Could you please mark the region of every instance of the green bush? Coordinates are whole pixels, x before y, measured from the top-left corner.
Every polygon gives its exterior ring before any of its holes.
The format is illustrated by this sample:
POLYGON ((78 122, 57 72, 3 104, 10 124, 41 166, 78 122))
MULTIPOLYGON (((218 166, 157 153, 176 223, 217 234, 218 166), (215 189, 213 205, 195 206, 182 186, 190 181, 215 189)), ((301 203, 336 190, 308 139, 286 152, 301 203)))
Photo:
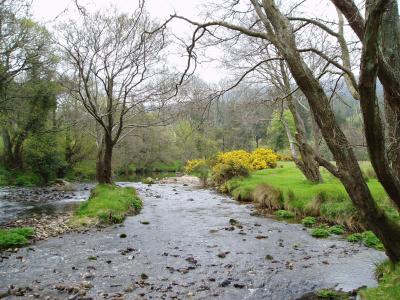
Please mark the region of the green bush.
POLYGON ((28 168, 42 179, 43 183, 47 183, 57 178, 60 173, 64 173, 59 175, 65 175, 66 163, 61 152, 62 151, 58 151, 56 138, 54 134, 38 134, 33 136, 26 142, 26 146, 24 152, 24 160, 28 168))
POLYGON ((343 226, 339 225, 333 225, 335 226, 331 226, 329 229, 330 234, 340 235, 344 234, 345 231, 343 226))
POLYGON ((275 215, 281 218, 292 218, 294 217, 294 213, 290 211, 284 210, 280 210, 276 211, 275 215))
POLYGON ((311 216, 308 216, 302 219, 302 224, 306 227, 312 227, 316 222, 316 218, 311 216))
POLYGON ((371 231, 366 231, 362 233, 363 238, 362 239, 363 244, 368 247, 374 248, 379 250, 383 250, 384 248, 382 243, 376 235, 371 231))
POLYGON ((77 180, 78 181, 87 181, 94 180, 96 177, 96 162, 93 160, 83 160, 75 165, 67 174, 66 177, 67 180, 73 181, 77 180))
POLYGON ((329 236, 330 236, 330 234, 329 230, 325 227, 322 226, 317 228, 312 229, 311 234, 311 236, 318 238, 325 238, 329 236))
POLYGON ((23 236, 27 238, 30 238, 34 237, 35 233, 35 230, 33 228, 29 227, 19 227, 15 228, 9 229, 9 232, 15 233, 23 236))
POLYGON ((90 225, 94 225, 99 223, 108 224, 121 223, 128 214, 136 212, 141 209, 142 205, 140 198, 136 195, 136 191, 132 188, 128 187, 121 187, 114 185, 99 184, 91 191, 91 195, 89 199, 81 204, 74 214, 74 216, 71 221, 71 225, 78 227, 90 225))
POLYGON ((34 235, 34 231, 32 228, 28 227, 22 227, 18 228, 6 229, 1 229, 0 232, 0 249, 4 249, 12 247, 20 247, 25 246, 29 244, 29 239, 33 237, 34 235))
POLYGON ((316 293, 320 299, 337 300, 345 300, 349 299, 349 297, 348 293, 340 291, 336 291, 332 289, 324 289, 320 290, 316 293))
POLYGON ((228 164, 220 163, 218 163, 213 167, 212 172, 213 181, 218 184, 222 184, 234 177, 245 177, 249 175, 249 170, 244 166, 235 166, 228 164))
POLYGON ((370 288, 361 291, 361 299, 376 300, 395 299, 399 299, 400 291, 400 265, 394 265, 388 261, 386 261, 378 266, 376 271, 376 275, 379 283, 378 287, 370 288))
POLYGON ((148 178, 144 178, 142 181, 143 184, 147 184, 150 185, 155 183, 154 179, 150 177, 146 177, 148 178))
POLYGON ((363 241, 362 240, 362 234, 360 233, 352 233, 354 234, 350 234, 347 238, 347 241, 354 243, 359 242, 363 241))
POLYGON ((15 177, 15 185, 20 186, 34 186, 39 185, 43 183, 43 179, 38 175, 30 172, 25 173, 17 174, 15 177))
POLYGON ((376 235, 371 231, 365 231, 362 233, 355 233, 348 236, 347 239, 350 242, 360 242, 367 247, 374 248, 378 250, 383 250, 384 248, 383 244, 382 243, 376 235))

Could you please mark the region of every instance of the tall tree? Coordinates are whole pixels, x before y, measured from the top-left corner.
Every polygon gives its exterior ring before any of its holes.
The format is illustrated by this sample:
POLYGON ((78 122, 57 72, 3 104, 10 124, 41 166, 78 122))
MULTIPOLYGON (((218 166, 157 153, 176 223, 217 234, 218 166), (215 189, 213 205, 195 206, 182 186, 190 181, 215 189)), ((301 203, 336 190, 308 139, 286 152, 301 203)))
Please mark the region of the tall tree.
MULTIPOLYGON (((278 53, 285 61, 292 75, 298 86, 307 98, 313 116, 336 162, 336 166, 327 161, 323 161, 325 167, 337 176, 343 184, 353 203, 358 210, 363 221, 382 241, 385 246, 386 252, 392 261, 396 262, 400 261, 400 226, 394 222, 377 206, 365 181, 352 148, 349 142, 338 124, 330 104, 330 100, 323 87, 306 62, 297 45, 295 31, 288 17, 279 9, 274 0, 251 0, 252 9, 246 10, 253 15, 250 25, 237 23, 237 17, 231 22, 224 20, 209 21, 204 23, 193 22, 181 16, 196 27, 192 41, 198 41, 198 35, 204 34, 205 29, 211 26, 223 27, 257 39, 263 39, 277 49, 278 53), (260 26, 253 26, 253 24, 260 24, 260 26)), ((347 73, 347 69, 333 61, 329 61, 342 71, 347 73)), ((369 111, 363 118, 375 118, 369 111)))
POLYGON ((112 157, 114 147, 122 137, 125 131, 144 124, 132 124, 133 117, 154 110, 160 110, 164 104, 160 97, 163 84, 156 81, 160 71, 156 68, 161 59, 160 53, 164 46, 164 31, 151 21, 145 11, 142 2, 133 14, 119 14, 115 11, 104 13, 84 14, 82 22, 71 21, 60 28, 62 35, 62 40, 60 44, 74 73, 70 75, 75 79, 75 85, 69 87, 72 96, 79 100, 97 124, 97 144, 98 148, 96 169, 97 179, 100 183, 112 183, 112 157))
POLYGON ((372 164, 379 180, 400 211, 400 90, 400 24, 398 10, 398 2, 394 0, 378 1, 366 1, 366 21, 362 16, 356 4, 351 0, 341 1, 331 0, 343 14, 352 28, 363 44, 363 53, 361 63, 361 70, 359 82, 360 104, 363 114, 367 144, 372 164), (385 115, 382 114, 376 92, 377 77, 384 87, 384 95, 385 115))
POLYGON ((7 63, 1 65, 5 66, 2 75, 0 84, 2 88, 0 93, 2 98, 1 108, 2 112, 0 116, 2 136, 3 140, 5 164, 12 169, 20 169, 23 167, 22 154, 24 143, 31 133, 40 131, 45 125, 51 111, 55 109, 56 105, 57 85, 55 81, 55 66, 57 62, 57 58, 53 55, 51 47, 50 36, 46 29, 42 27, 30 20, 25 19, 20 21, 22 27, 29 32, 30 36, 28 40, 21 41, 21 44, 18 43, 14 46, 23 48, 7 51, 9 57, 3 57, 7 63), (11 53, 14 51, 18 52, 17 57, 11 53), (29 45, 23 44, 28 42, 33 44, 29 45))

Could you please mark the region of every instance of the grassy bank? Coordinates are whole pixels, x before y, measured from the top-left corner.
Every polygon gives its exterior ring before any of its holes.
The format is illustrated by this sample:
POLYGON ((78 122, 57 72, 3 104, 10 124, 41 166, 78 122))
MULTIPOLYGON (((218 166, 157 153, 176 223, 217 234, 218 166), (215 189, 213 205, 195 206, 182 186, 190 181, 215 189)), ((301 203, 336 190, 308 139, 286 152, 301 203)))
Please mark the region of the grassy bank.
POLYGON ((71 225, 74 227, 82 227, 91 226, 99 224, 107 224, 120 223, 125 219, 127 215, 133 214, 139 211, 142 207, 142 203, 135 190, 129 187, 119 187, 115 185, 108 185, 98 184, 91 192, 90 198, 79 206, 71 220, 71 225))
MULTIPOLYGON (((241 178, 234 178, 227 182, 226 188, 237 200, 261 202, 266 193, 271 194, 271 191, 264 187, 265 185, 272 186, 275 190, 276 195, 271 206, 276 209, 285 209, 292 212, 299 217, 310 216, 315 216, 325 220, 325 221, 344 225, 351 229, 357 230, 361 228, 356 210, 343 186, 338 179, 335 178, 325 170, 321 169, 324 182, 320 184, 314 184, 306 180, 293 162, 279 162, 277 168, 273 169, 268 169, 252 172, 249 177, 241 178)), ((397 211, 392 205, 380 183, 374 178, 368 178, 368 185, 379 206, 383 208, 394 220, 400 221, 399 215, 397 211)), ((362 166, 366 171, 370 167, 364 162, 362 166)))
POLYGON ((29 244, 29 240, 34 237, 35 233, 34 229, 29 227, 17 227, 19 228, 4 229, 0 229, 0 250, 2 250, 10 248, 16 248, 28 245, 29 244))
POLYGON ((378 287, 374 288, 369 288, 360 292, 361 299, 370 300, 393 299, 399 299, 400 295, 400 265, 395 266, 388 262, 385 262, 377 267, 376 271, 376 275, 379 283, 378 287))

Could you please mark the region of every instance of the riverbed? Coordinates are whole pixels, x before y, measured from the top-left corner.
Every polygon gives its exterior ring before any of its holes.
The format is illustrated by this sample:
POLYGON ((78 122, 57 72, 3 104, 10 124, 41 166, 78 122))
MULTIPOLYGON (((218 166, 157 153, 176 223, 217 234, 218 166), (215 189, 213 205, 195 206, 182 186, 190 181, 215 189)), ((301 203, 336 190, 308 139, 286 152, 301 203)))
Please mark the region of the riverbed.
MULTIPOLYGON (((144 207, 139 215, 127 218, 123 225, 110 227, 99 231, 93 230, 83 233, 72 233, 50 239, 22 249, 0 263, 0 291, 11 285, 22 288, 26 297, 32 295, 41 299, 81 299, 76 295, 81 291, 82 299, 249 299, 295 299, 308 292, 323 288, 334 288, 348 291, 364 286, 377 285, 373 275, 376 264, 385 259, 384 253, 358 245, 349 243, 339 238, 315 239, 299 224, 289 224, 272 219, 254 216, 252 205, 240 205, 229 197, 210 190, 195 187, 171 184, 157 184, 149 186, 138 183, 121 183, 121 185, 134 185, 143 199, 144 207)), ((11 295, 9 299, 20 299, 11 295)))

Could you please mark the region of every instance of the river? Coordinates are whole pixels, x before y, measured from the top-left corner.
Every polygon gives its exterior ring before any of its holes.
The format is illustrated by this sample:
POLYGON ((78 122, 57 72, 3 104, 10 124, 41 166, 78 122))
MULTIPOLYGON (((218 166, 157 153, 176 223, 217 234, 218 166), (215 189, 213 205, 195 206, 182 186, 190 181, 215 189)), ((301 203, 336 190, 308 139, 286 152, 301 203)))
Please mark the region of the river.
POLYGON ((314 239, 300 224, 289 224, 272 219, 254 216, 252 205, 240 205, 229 197, 210 190, 174 184, 157 184, 149 186, 138 183, 120 183, 120 185, 134 185, 143 199, 144 207, 139 215, 127 218, 123 225, 80 233, 69 233, 22 249, 0 263, 0 290, 12 285, 28 288, 27 294, 43 299, 81 299, 73 294, 67 294, 68 287, 86 287, 86 299, 271 299, 295 299, 308 292, 323 288, 350 290, 363 286, 374 286, 376 282, 373 275, 375 265, 385 258, 384 253, 358 245, 352 244, 338 238, 314 239), (121 238, 121 234, 126 234, 126 238, 121 238))

